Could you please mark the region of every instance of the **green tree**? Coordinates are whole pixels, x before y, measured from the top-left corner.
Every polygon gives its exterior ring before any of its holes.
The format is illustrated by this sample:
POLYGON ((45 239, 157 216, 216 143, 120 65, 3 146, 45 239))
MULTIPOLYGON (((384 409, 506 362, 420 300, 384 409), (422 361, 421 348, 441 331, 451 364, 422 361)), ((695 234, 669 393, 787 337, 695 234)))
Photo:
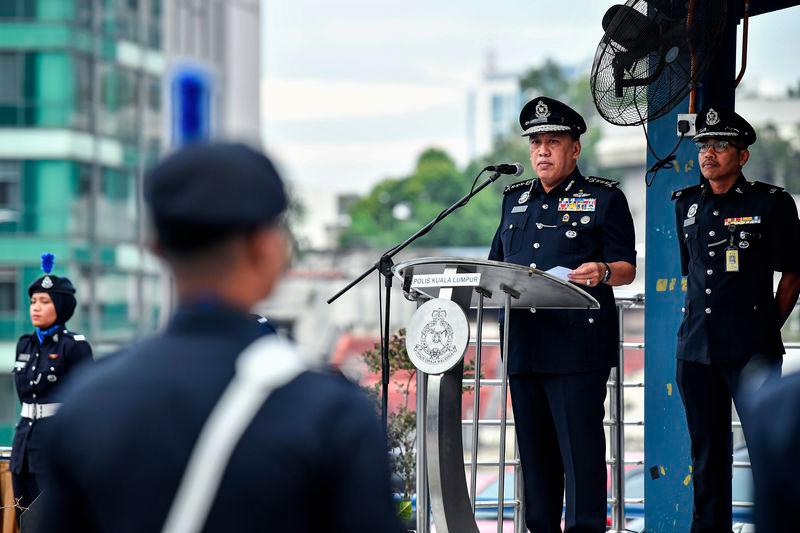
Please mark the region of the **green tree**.
MULTIPOLYGON (((342 234, 341 243, 342 247, 364 247, 387 248, 403 241, 468 192, 471 182, 456 166, 451 157, 441 150, 431 148, 421 154, 412 174, 405 177, 385 180, 376 185, 369 194, 355 203, 350 210, 351 226, 342 234)), ((415 242, 419 246, 465 246, 486 245, 490 243, 496 227, 499 210, 499 184, 492 189, 483 191, 440 223, 428 235, 415 242)))
MULTIPOLYGON (((769 124, 759 128, 757 142, 749 147, 750 158, 744 170, 749 179, 763 181, 780 185, 790 192, 796 194, 800 193, 800 152, 792 142, 781 137, 773 124, 769 124)), ((800 124, 795 129, 795 138, 800 138, 800 124)))

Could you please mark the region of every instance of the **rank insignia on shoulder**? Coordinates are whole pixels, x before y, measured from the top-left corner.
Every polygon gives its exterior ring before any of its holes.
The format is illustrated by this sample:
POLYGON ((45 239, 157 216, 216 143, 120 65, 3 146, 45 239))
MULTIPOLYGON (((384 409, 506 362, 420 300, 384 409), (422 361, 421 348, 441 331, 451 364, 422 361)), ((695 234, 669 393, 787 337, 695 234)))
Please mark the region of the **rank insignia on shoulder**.
POLYGON ((523 181, 519 182, 506 186, 503 192, 504 195, 517 190, 521 188, 528 187, 533 183, 533 179, 523 181))
POLYGON ((757 181, 753 181, 755 182, 751 182, 751 186, 753 186, 758 189, 764 190, 771 194, 784 190, 783 188, 773 184, 757 181))
POLYGON ((619 181, 609 180, 609 179, 592 176, 589 176, 584 179, 588 182, 604 186, 608 188, 613 188, 619 185, 619 181))
POLYGON ((671 200, 675 200, 683 196, 691 194, 700 190, 702 186, 700 184, 696 184, 686 188, 674 191, 671 196, 671 200))

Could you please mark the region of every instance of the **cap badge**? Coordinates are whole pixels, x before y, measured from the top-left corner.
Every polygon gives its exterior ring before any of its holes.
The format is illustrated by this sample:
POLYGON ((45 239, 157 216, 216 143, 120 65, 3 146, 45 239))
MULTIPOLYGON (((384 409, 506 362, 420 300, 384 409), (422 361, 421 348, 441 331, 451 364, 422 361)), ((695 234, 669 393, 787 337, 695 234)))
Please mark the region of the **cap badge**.
POLYGON ((50 277, 46 275, 42 281, 41 285, 44 289, 48 289, 53 287, 53 283, 50 277))
POLYGON ((721 121, 718 114, 713 108, 708 111, 706 118, 706 121, 707 125, 711 125, 712 126, 717 124, 721 121))
POLYGON ((550 116, 550 112, 548 106, 542 101, 538 101, 535 110, 535 114, 537 118, 546 118, 550 116))

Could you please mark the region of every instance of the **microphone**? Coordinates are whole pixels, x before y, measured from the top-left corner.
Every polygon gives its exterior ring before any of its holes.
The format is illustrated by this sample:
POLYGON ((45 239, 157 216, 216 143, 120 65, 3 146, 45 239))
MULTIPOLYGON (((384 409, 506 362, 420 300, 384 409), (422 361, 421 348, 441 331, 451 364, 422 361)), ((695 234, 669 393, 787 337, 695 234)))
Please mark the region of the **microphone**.
POLYGON ((524 170, 523 166, 518 163, 513 163, 511 164, 501 164, 489 166, 485 167, 485 170, 492 171, 502 174, 508 175, 519 176, 523 174, 524 170))

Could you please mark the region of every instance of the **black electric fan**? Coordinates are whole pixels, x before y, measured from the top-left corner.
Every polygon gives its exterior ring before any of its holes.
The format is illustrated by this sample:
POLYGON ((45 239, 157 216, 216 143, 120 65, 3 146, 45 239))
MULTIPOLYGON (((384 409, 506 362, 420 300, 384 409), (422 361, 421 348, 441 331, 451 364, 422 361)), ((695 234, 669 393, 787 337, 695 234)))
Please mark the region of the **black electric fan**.
POLYGON ((604 15, 602 25, 605 32, 595 54, 590 80, 593 99, 599 114, 611 124, 632 127, 666 114, 695 87, 714 58, 726 22, 727 0, 629 0, 623 5, 613 5, 604 15))

